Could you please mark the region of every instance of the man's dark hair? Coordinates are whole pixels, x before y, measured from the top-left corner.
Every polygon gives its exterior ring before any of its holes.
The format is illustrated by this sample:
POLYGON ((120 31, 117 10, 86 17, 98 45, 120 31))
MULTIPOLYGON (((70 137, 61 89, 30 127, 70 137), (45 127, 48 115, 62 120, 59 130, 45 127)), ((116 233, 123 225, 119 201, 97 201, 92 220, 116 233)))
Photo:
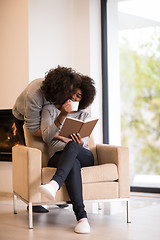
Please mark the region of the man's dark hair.
POLYGON ((81 80, 82 82, 80 75, 78 74, 71 68, 64 67, 58 66, 57 68, 49 70, 49 72, 47 72, 45 76, 45 80, 42 83, 42 85, 41 89, 45 96, 46 100, 54 104, 59 104, 61 105, 68 100, 68 98, 72 96, 72 95, 75 91, 75 89, 79 88, 81 84, 81 80))

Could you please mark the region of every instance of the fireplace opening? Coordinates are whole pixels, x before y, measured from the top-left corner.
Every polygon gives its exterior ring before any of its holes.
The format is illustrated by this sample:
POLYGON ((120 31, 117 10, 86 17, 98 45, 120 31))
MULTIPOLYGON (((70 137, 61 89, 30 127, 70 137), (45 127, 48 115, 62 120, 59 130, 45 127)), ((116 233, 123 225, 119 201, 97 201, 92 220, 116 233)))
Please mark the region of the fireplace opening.
POLYGON ((23 145, 23 141, 17 131, 11 109, 2 109, 4 110, 0 110, 0 161, 12 161, 12 147, 16 145, 23 145))

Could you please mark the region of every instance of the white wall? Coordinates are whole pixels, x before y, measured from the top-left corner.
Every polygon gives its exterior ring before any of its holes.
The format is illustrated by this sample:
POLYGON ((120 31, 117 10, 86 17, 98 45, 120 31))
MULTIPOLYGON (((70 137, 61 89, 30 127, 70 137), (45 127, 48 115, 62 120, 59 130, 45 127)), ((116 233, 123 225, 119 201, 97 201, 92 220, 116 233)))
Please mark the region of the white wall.
POLYGON ((67 66, 71 67, 77 71, 90 76, 96 81, 97 95, 93 105, 89 110, 93 116, 99 117, 100 119, 94 131, 95 138, 97 142, 102 142, 102 120, 101 79, 101 42, 100 19, 100 0, 60 0, 61 1, 53 0, 29 0, 29 82, 36 78, 44 76, 45 72, 52 68, 56 67, 58 65, 67 66))
POLYGON ((101 10, 100 1, 94 0, 90 0, 90 10, 89 8, 90 14, 90 40, 89 44, 90 50, 90 76, 95 80, 97 93, 96 92, 96 97, 91 107, 91 115, 94 117, 98 117, 99 119, 98 123, 93 132, 95 141, 97 143, 101 143, 103 142, 102 129, 102 81, 101 74, 102 76, 101 69, 101 16, 100 14, 101 10))
POLYGON ((85 0, 80 1, 76 0, 75 2, 74 0, 74 13, 73 30, 74 34, 73 57, 73 67, 78 71, 82 73, 90 75, 90 11, 89 13, 90 7, 90 2, 89 0, 85 1, 85 0))
POLYGON ((120 115, 121 117, 120 110, 120 82, 119 61, 119 54, 118 33, 118 10, 117 12, 118 4, 118 0, 108 0, 108 60, 108 83, 109 91, 108 89, 109 95, 109 134, 110 144, 116 145, 120 145, 121 143, 121 122, 120 115))
MULTIPOLYGON (((31 82, 35 78, 43 76, 46 71, 57 66, 58 64, 72 67, 77 71, 87 74, 90 74, 90 66, 91 58, 90 54, 91 50, 94 51, 94 49, 90 49, 91 42, 96 40, 100 41, 99 35, 97 39, 97 32, 100 33, 98 28, 100 23, 100 0, 58 0, 29 0, 29 78, 31 82), (91 26, 92 28, 92 33, 93 39, 90 39, 91 26), (89 18, 91 14, 93 18, 89 18), (94 29, 94 25, 97 27, 94 29), (95 33, 93 33, 93 29, 95 33)), ((100 52, 100 46, 98 41, 96 47, 98 47, 100 52)))
MULTIPOLYGON (((4 0, 0 2, 0 16, 4 18, 0 23, 1 32, 8 32, 4 39, 0 39, 0 49, 5 57, 5 61, 0 57, 4 70, 0 69, 1 73, 1 85, 2 85, 0 97, 0 108, 12 108, 16 98, 19 94, 29 82, 38 77, 43 77, 46 71, 59 65, 67 66, 71 67, 77 71, 90 76, 96 81, 97 92, 97 96, 92 108, 89 109, 92 114, 101 118, 101 64, 100 13, 100 0, 39 0, 4 0)), ((0 192, 11 192, 12 188, 12 172, 11 163, 0 162, 0 192)), ((100 120, 94 132, 96 138, 96 142, 101 142, 102 138, 101 119, 100 120)))
POLYGON ((29 80, 31 81, 36 78, 44 76, 45 72, 52 68, 56 67, 58 65, 68 66, 72 66, 73 64, 74 37, 73 26, 74 19, 73 18, 73 4, 74 0, 58 0, 29 0, 29 80))

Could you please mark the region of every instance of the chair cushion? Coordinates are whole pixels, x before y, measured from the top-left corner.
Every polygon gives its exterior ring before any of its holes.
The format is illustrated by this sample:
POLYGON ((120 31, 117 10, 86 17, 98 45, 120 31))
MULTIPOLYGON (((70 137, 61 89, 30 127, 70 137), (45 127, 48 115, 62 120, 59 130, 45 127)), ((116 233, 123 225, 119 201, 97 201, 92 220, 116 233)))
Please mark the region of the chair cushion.
MULTIPOLYGON (((109 182, 118 180, 118 177, 117 166, 114 164, 109 163, 109 164, 98 165, 89 167, 86 167, 81 169, 82 177, 82 183, 88 183, 105 182, 109 182)), ((42 184, 45 184, 49 182, 52 177, 55 173, 56 172, 56 168, 45 167, 43 168, 42 169, 42 184)))
POLYGON ((95 166, 82 168, 82 182, 85 183, 105 182, 115 181, 118 180, 118 175, 117 166, 115 164, 111 164, 111 163, 109 164, 97 165, 95 166))

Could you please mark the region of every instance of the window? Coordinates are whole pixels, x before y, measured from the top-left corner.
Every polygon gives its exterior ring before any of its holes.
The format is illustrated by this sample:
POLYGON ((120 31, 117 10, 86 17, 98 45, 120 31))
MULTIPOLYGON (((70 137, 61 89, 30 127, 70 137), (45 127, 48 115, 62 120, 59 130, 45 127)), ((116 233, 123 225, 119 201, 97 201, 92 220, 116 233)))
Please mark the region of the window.
POLYGON ((109 114, 109 143, 114 144, 119 143, 129 147, 130 154, 131 184, 133 188, 139 187, 141 190, 146 188, 151 189, 159 189, 156 191, 160 192, 160 16, 158 10, 160 7, 160 2, 157 0, 108 0, 108 27, 107 31, 108 35, 108 60, 109 114))

